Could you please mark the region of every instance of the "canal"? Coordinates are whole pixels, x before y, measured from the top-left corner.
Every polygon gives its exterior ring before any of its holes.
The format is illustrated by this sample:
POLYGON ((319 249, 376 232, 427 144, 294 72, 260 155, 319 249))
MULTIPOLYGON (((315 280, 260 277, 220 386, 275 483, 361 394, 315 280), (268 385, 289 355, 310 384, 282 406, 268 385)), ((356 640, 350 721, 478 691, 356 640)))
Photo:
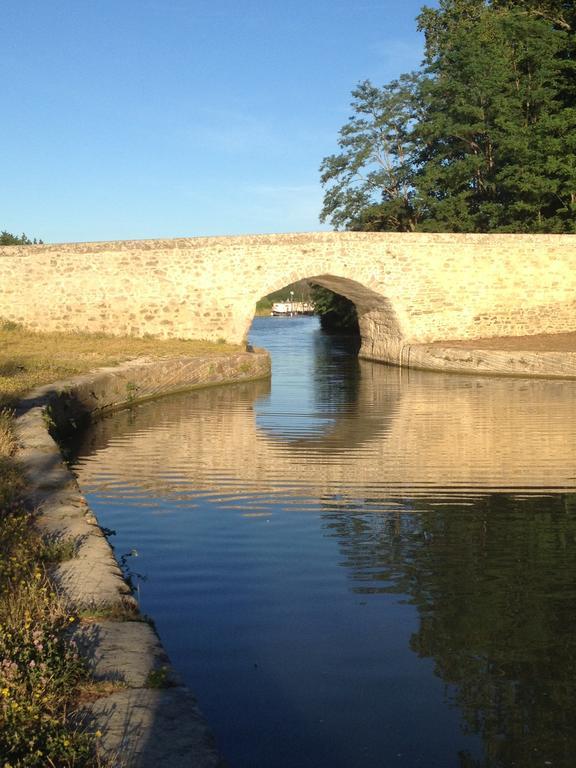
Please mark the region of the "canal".
POLYGON ((231 768, 418 768, 573 767, 576 747, 576 382, 447 375, 403 370, 358 360, 351 342, 322 335, 315 318, 255 318, 251 342, 271 351, 273 380, 218 387, 146 403, 112 415, 91 427, 79 445, 73 465, 81 486, 102 525, 115 531, 110 542, 129 565, 143 611, 152 617, 175 667, 196 695, 231 768))

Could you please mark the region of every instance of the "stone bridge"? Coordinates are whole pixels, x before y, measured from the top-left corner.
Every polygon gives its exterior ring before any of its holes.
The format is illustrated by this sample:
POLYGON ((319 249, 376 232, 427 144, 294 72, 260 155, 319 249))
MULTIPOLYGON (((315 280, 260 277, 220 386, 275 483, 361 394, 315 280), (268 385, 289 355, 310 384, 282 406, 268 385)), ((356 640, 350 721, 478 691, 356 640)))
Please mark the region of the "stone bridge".
POLYGON ((406 346, 445 340, 571 331, 576 329, 576 237, 568 235, 479 235, 459 234, 323 232, 303 234, 264 235, 10 247, 0 248, 0 317, 40 330, 76 330, 122 334, 196 338, 243 342, 252 319, 257 299, 299 279, 307 278, 350 298, 357 306, 362 337, 362 357, 400 363, 406 346))

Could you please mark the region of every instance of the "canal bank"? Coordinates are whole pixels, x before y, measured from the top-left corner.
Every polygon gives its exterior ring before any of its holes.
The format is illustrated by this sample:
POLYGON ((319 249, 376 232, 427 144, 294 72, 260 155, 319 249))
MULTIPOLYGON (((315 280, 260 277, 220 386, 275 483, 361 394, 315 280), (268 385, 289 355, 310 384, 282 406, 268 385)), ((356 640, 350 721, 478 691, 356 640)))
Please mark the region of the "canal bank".
POLYGON ((130 766, 189 765, 192 755, 199 767, 214 768, 222 764, 209 731, 190 691, 180 683, 154 630, 142 615, 106 538, 63 459, 54 435, 68 435, 83 424, 115 409, 171 393, 269 377, 271 363, 265 351, 247 351, 214 355, 135 360, 37 388, 17 404, 14 432, 18 443, 17 459, 24 471, 28 504, 39 512, 36 521, 41 533, 56 544, 72 543, 73 557, 55 566, 52 576, 58 590, 73 611, 84 619, 72 634, 96 681, 108 685, 108 694, 85 706, 78 716, 85 727, 100 734, 101 754, 130 766))
POLYGON ((556 379, 576 379, 576 331, 556 334, 541 334, 526 336, 505 336, 462 340, 458 339, 416 344, 406 344, 400 340, 388 339, 363 339, 359 355, 361 358, 405 368, 451 373, 496 376, 534 377, 556 379))

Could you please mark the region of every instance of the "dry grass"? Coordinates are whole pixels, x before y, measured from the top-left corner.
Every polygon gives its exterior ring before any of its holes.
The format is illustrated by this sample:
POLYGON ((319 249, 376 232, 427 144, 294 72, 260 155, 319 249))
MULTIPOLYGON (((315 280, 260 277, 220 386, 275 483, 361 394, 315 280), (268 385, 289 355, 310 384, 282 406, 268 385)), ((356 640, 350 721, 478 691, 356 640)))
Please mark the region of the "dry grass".
POLYGON ((479 349, 504 350, 534 352, 563 352, 572 353, 576 352, 576 332, 563 332, 561 333, 541 334, 518 336, 503 336, 475 339, 466 339, 446 340, 430 343, 428 346, 457 347, 479 349))
POLYGON ((7 409, 14 406, 19 398, 37 386, 108 365, 113 365, 140 357, 164 357, 184 355, 206 355, 237 351, 239 347, 234 345, 193 340, 163 340, 147 338, 118 337, 101 334, 71 333, 39 333, 26 330, 15 324, 0 321, 0 457, 12 455, 14 444, 10 415, 7 409))
POLYGON ((127 689, 127 685, 123 682, 109 681, 91 681, 89 680, 82 683, 77 686, 77 698, 75 703, 78 708, 102 698, 109 696, 119 691, 127 689))
POLYGON ((118 337, 101 334, 71 333, 39 333, 28 331, 14 324, 0 321, 0 407, 13 405, 18 398, 34 387, 106 365, 113 365, 140 357, 164 357, 184 355, 205 355, 236 351, 241 348, 234 345, 193 340, 164 340, 147 338, 118 337))
POLYGON ((7 409, 2 409, 0 412, 0 458, 12 455, 15 449, 15 441, 12 429, 12 413, 7 409))

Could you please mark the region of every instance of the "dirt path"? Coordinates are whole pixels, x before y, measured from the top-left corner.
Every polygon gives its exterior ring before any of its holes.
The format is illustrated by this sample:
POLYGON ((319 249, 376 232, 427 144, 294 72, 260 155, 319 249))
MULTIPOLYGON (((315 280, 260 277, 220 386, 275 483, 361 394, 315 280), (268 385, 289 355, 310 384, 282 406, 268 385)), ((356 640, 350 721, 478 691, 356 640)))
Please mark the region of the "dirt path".
POLYGON ((425 346, 452 347, 459 347, 473 349, 506 350, 536 351, 543 352, 576 352, 576 332, 553 334, 542 334, 526 336, 509 336, 461 340, 446 340, 429 343, 425 346))

